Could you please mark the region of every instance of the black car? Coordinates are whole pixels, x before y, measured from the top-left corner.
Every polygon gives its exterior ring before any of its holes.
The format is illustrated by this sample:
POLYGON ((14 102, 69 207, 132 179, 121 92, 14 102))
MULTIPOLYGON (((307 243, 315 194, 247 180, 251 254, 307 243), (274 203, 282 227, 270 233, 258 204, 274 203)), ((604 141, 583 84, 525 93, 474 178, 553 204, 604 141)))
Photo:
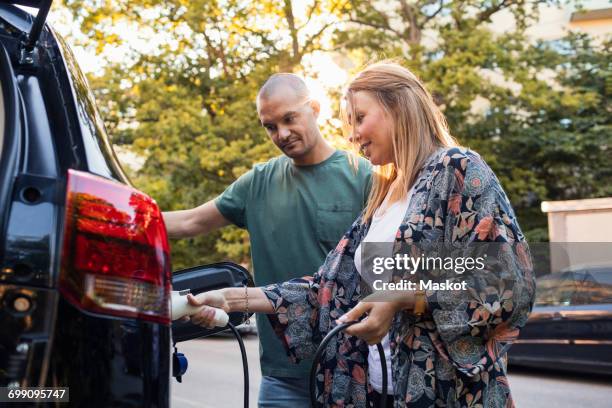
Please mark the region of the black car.
MULTIPOLYGON (((0 3, 0 387, 68 387, 71 406, 117 406, 167 407, 170 400, 173 342, 211 333, 198 327, 183 325, 173 333, 170 306, 172 279, 168 240, 159 208, 153 200, 132 186, 116 159, 85 78, 68 46, 45 22, 51 1, 21 0, 0 3), (36 19, 14 4, 40 8, 36 19)), ((191 288, 194 293, 225 286, 247 284, 247 274, 243 268, 232 264, 219 264, 192 269, 176 275, 175 289, 191 288)), ((240 323, 241 316, 232 316, 232 322, 240 323)))
POLYGON ((547 274, 537 279, 537 288, 536 303, 527 323, 521 331, 519 338, 510 349, 509 358, 511 365, 515 365, 603 374, 612 374, 612 266, 607 265, 577 267, 559 272, 547 274))

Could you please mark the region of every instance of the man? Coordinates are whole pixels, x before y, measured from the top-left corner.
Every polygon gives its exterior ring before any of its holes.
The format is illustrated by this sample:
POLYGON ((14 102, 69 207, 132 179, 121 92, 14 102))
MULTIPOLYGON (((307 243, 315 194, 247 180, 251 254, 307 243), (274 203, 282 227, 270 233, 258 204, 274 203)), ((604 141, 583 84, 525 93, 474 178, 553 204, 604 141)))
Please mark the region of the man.
MULTIPOLYGON (((370 178, 370 167, 367 161, 358 158, 356 166, 350 162, 347 153, 335 149, 324 140, 316 122, 320 108, 319 102, 312 100, 303 79, 293 74, 273 74, 261 88, 257 97, 257 109, 261 123, 274 143, 285 154, 258 165, 235 181, 217 198, 191 210, 164 212, 164 219, 171 238, 192 237, 231 224, 247 229, 250 235, 254 280, 258 286, 314 274, 332 249, 363 208, 368 194, 370 178)), ((262 376, 259 398, 259 407, 309 407, 308 378, 311 361, 294 364, 288 360, 282 344, 272 330, 265 316, 258 316, 257 321, 260 343, 260 357, 262 376)))

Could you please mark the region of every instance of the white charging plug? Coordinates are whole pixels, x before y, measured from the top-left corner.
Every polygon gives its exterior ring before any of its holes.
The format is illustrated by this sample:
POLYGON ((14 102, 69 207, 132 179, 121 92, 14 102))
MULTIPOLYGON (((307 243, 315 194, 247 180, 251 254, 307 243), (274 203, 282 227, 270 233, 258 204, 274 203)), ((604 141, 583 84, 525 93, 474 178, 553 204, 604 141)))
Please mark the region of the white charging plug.
MULTIPOLYGON (((187 294, 191 292, 187 289, 182 291, 172 291, 171 303, 172 317, 172 321, 177 320, 189 315, 195 314, 207 306, 194 306, 188 303, 187 294)), ((229 321, 229 316, 223 309, 217 308, 213 308, 215 311, 213 322, 216 327, 225 327, 229 321)))

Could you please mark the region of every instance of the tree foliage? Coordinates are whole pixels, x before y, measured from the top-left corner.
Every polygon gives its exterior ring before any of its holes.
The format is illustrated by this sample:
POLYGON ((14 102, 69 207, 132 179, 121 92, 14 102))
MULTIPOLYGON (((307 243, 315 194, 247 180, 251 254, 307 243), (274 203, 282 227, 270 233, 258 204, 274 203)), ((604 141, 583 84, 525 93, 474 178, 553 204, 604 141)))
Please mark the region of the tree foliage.
POLYGON ((611 196, 612 168, 609 149, 612 138, 610 127, 610 38, 596 45, 587 35, 571 34, 560 40, 534 43, 526 36, 526 29, 539 18, 538 7, 559 5, 553 1, 419 1, 395 0, 386 2, 354 2, 349 15, 350 28, 336 33, 336 42, 346 48, 363 50, 369 58, 395 58, 407 65, 424 80, 442 106, 452 131, 462 144, 480 152, 493 168, 509 195, 524 229, 531 240, 547 240, 546 216, 540 210, 541 201, 611 196), (500 12, 512 15, 516 24, 512 31, 497 33, 490 28, 494 18, 500 12))
MULTIPOLYGON (((103 55, 110 49, 122 49, 123 57, 90 76, 101 109, 114 143, 123 145, 143 156, 146 164, 132 174, 138 187, 152 195, 164 210, 191 208, 213 198, 255 163, 279 154, 259 126, 254 101, 258 88, 273 71, 304 71, 303 58, 321 49, 351 58, 354 71, 370 60, 393 57, 412 69, 429 87, 446 114, 453 134, 464 144, 480 152, 496 172, 516 208, 523 228, 532 240, 546 239, 546 216, 540 212, 540 201, 608 196, 612 194, 610 155, 610 41, 596 42, 584 35, 573 35, 555 42, 530 42, 524 31, 538 19, 539 6, 555 1, 501 0, 414 1, 314 0, 307 1, 269 0, 253 2, 238 0, 158 0, 65 1, 87 39, 83 45, 103 55), (513 16, 514 29, 499 34, 490 28, 501 12, 513 16), (130 43, 136 37, 148 38, 157 46, 142 50, 130 43)), ((227 258, 248 263, 248 238, 243 231, 229 228, 205 237, 173 242, 173 261, 176 268, 227 258)))

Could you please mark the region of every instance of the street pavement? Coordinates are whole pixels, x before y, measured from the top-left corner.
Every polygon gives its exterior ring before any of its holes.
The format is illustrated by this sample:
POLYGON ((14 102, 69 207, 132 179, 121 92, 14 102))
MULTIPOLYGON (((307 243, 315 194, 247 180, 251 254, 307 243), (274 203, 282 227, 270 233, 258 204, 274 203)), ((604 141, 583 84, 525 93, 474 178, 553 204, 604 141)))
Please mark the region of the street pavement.
MULTIPOLYGON (((206 339, 188 341, 178 345, 179 351, 187 355, 189 367, 181 385, 173 379, 171 400, 173 408, 239 408, 243 406, 243 382, 242 367, 239 346, 233 337, 214 337, 206 339)), ((510 370, 509 378, 517 408, 599 408, 612 407, 612 380, 608 377, 577 374, 559 373, 521 368, 510 370)), ((259 383, 261 378, 258 357, 258 343, 256 335, 244 338, 248 359, 250 378, 250 408, 256 407, 259 383)))
MULTIPOLYGON (((212 337, 204 339, 188 341, 177 345, 178 351, 185 354, 188 360, 188 369, 180 384, 173 378, 172 383, 171 407, 176 408, 238 408, 243 407, 243 370, 239 344, 233 337, 212 337)), ((258 339, 254 334, 243 338, 248 358, 250 388, 249 408, 257 407, 258 390, 261 377, 259 359, 258 339)))

